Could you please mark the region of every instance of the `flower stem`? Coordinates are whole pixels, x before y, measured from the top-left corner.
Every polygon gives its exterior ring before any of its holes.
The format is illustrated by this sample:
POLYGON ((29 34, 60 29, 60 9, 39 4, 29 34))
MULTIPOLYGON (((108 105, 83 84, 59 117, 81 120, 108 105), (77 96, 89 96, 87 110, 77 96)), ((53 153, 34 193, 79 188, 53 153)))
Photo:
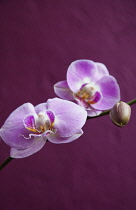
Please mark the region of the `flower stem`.
POLYGON ((132 100, 127 103, 128 105, 132 105, 136 103, 136 99, 134 99, 132 100))
MULTIPOLYGON (((92 117, 87 117, 87 119, 97 118, 102 116, 107 115, 109 114, 110 110, 108 110, 103 112, 100 114, 100 115, 92 117)), ((127 103, 128 105, 132 105, 136 103, 136 99, 134 99, 128 102, 127 103)))
POLYGON ((10 161, 11 163, 11 160, 15 159, 11 157, 8 157, 0 166, 0 170, 2 170, 10 161))

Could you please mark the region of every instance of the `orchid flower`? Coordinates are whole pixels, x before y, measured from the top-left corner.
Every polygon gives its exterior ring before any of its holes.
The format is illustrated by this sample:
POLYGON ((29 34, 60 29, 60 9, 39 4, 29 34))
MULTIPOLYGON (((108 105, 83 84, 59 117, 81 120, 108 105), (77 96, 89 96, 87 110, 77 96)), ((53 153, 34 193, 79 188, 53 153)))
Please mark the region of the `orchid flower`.
POLYGON ((100 114, 103 110, 107 110, 112 108, 116 103, 120 101, 120 90, 116 80, 113 76, 109 75, 109 73, 105 65, 101 63, 94 62, 90 60, 78 60, 73 62, 72 62, 68 69, 67 74, 67 80, 58 82, 54 86, 54 90, 57 95, 61 98, 68 100, 74 100, 87 111, 87 115, 90 116, 96 116, 100 114))
POLYGON ((31 155, 35 153, 41 149, 45 144, 48 138, 50 142, 58 144, 61 143, 66 143, 71 142, 80 137, 83 133, 82 128, 85 123, 87 116, 87 112, 81 107, 75 103, 57 98, 53 98, 55 99, 50 99, 45 103, 40 104, 35 107, 30 103, 26 103, 19 107, 14 111, 9 116, 0 130, 0 135, 4 142, 11 147, 10 153, 10 157, 17 158, 23 158, 31 155))

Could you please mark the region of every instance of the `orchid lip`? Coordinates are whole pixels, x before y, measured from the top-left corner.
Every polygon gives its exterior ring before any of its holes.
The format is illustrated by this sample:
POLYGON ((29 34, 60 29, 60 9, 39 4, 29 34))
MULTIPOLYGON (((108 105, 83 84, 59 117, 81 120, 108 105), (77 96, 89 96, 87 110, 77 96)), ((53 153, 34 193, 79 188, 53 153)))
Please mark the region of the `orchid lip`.
POLYGON ((55 134, 57 131, 57 129, 51 129, 53 130, 48 130, 42 133, 36 134, 30 133, 28 137, 25 136, 21 134, 18 136, 22 136, 26 139, 31 139, 31 137, 39 137, 37 138, 42 137, 47 137, 50 133, 55 134))

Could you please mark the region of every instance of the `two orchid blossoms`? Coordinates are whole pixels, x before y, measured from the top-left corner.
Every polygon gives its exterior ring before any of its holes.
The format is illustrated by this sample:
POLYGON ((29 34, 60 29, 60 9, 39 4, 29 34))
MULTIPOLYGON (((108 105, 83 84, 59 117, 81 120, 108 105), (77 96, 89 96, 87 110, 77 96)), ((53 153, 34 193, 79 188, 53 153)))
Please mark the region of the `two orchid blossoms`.
POLYGON ((71 64, 68 68, 66 80, 58 82, 54 86, 54 91, 59 98, 48 99, 46 103, 42 103, 34 107, 31 103, 25 103, 11 113, 0 130, 0 136, 4 142, 10 146, 10 158, 23 158, 32 155, 41 149, 47 141, 58 144, 71 142, 79 138, 83 133, 82 127, 83 127, 87 119, 102 115, 105 110, 110 110, 110 117, 113 123, 121 127, 127 124, 130 118, 131 112, 130 106, 124 102, 120 102, 120 88, 115 78, 109 74, 109 72, 104 64, 91 61, 92 60, 78 60, 71 63, 71 64))

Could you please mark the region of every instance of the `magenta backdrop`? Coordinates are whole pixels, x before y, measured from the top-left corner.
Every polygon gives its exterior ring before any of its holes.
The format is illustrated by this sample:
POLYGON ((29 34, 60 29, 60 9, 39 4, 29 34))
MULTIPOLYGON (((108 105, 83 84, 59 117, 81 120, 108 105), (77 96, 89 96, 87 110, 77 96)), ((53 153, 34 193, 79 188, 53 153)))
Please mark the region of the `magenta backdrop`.
MULTIPOLYGON (((107 67, 112 75, 117 79, 121 89, 121 99, 125 101, 131 100, 135 98, 136 80, 136 0, 63 0, 29 0, 25 1, 21 0, 0 0, 0 79, 0 126, 2 126, 5 120, 11 112, 19 106, 26 102, 30 102, 35 105, 55 96, 53 89, 53 85, 57 82, 65 79, 67 69, 70 63, 77 59, 89 59, 104 63, 107 67)), ((39 152, 27 158, 12 161, 0 174, 0 210, 40 210, 44 209, 49 210, 136 210, 136 136, 136 105, 132 105, 132 117, 130 123, 125 128, 119 128, 113 125, 107 115, 101 118, 88 120, 84 128, 84 135, 76 141, 72 143, 59 145, 49 143, 39 152)), ((9 156, 9 147, 3 142, 0 143, 0 164, 9 156)))

